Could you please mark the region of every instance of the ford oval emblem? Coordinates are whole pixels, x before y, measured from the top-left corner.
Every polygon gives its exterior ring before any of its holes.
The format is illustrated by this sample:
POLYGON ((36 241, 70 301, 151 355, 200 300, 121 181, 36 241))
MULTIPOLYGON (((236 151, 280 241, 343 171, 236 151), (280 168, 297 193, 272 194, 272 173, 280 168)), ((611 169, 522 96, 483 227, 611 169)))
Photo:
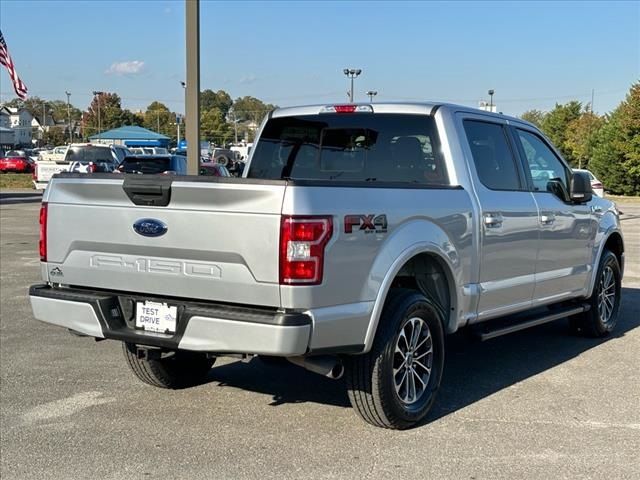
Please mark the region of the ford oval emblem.
POLYGON ((150 237, 156 237, 164 235, 168 229, 167 225, 162 222, 158 220, 149 218, 137 220, 133 225, 135 232, 143 236, 150 237))

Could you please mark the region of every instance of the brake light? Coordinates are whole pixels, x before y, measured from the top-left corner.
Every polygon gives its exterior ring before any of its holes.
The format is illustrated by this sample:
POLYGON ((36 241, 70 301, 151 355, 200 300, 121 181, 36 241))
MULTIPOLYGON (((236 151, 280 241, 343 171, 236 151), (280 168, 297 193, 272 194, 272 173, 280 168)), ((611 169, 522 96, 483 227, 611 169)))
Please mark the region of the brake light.
POLYGON ((345 105, 330 105, 326 106, 321 109, 320 113, 338 113, 342 114, 351 113, 373 113, 373 109, 371 105, 344 104, 345 105))
POLYGON ((321 283, 323 278, 323 269, 325 248, 332 235, 333 228, 331 217, 317 216, 307 217, 283 216, 281 220, 280 243, 280 284, 287 285, 317 285, 321 283))
POLYGON ((47 227, 48 205, 46 202, 43 202, 41 206, 39 218, 40 232, 39 245, 39 249, 40 259, 43 263, 47 261, 47 227))
POLYGON ((88 173, 95 173, 97 169, 96 165, 92 162, 90 162, 87 169, 88 173))

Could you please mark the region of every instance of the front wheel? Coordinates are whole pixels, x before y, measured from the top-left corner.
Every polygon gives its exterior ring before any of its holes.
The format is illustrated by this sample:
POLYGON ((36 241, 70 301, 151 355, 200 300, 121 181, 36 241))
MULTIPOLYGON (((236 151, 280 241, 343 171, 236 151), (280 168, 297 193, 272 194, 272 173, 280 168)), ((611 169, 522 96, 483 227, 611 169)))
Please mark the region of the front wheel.
POLYGON ((596 281, 592 295, 588 300, 590 310, 570 318, 570 326, 574 332, 583 333, 592 337, 603 337, 609 335, 616 325, 621 293, 621 274, 618 259, 612 252, 605 250, 601 257, 596 274, 596 281))
POLYGON ((203 353, 181 350, 163 353, 153 357, 139 358, 137 344, 123 342, 123 351, 129 367, 138 378, 145 383, 161 388, 175 389, 184 388, 196 385, 202 381, 213 365, 215 358, 209 358, 203 353))
POLYGON ((441 381, 444 362, 444 342, 443 319, 438 309, 421 294, 412 290, 392 290, 383 310, 378 329, 371 351, 365 354, 352 356, 346 363, 346 380, 350 402, 359 416, 372 425, 392 429, 405 429, 413 426, 424 418, 432 407, 441 381))

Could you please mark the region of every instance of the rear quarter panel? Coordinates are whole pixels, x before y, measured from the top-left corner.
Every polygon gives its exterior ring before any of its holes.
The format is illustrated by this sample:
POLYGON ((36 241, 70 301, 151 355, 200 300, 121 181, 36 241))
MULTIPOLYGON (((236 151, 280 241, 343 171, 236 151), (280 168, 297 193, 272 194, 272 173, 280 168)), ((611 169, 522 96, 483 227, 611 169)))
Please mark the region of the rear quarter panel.
MULTIPOLYGON (((462 285, 468 282, 471 274, 473 216, 471 200, 463 188, 382 188, 374 187, 360 188, 332 186, 304 187, 288 186, 283 205, 283 215, 330 215, 333 219, 333 236, 326 248, 323 284, 316 286, 281 286, 281 300, 283 308, 304 309, 329 309, 340 305, 350 310, 351 324, 314 332, 314 341, 321 346, 341 343, 333 335, 347 335, 363 339, 368 329, 375 329, 374 307, 381 308, 390 282, 403 265, 415 255, 426 252, 436 255, 450 271, 452 304, 462 296, 462 285), (352 234, 345 231, 345 219, 346 215, 387 215, 387 232, 361 230, 354 226, 352 234)), ((454 330, 464 314, 464 309, 455 308, 447 322, 447 330, 454 330)))

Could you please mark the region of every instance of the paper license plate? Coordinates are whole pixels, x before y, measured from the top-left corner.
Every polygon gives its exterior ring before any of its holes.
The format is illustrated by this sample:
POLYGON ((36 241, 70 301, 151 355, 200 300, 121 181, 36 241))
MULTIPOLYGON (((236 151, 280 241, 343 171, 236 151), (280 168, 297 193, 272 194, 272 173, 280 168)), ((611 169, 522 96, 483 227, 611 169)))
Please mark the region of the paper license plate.
POLYGON ((146 331, 165 333, 175 333, 176 329, 177 310, 177 306, 169 306, 165 303, 147 301, 143 302, 136 302, 136 327, 142 328, 146 331))

